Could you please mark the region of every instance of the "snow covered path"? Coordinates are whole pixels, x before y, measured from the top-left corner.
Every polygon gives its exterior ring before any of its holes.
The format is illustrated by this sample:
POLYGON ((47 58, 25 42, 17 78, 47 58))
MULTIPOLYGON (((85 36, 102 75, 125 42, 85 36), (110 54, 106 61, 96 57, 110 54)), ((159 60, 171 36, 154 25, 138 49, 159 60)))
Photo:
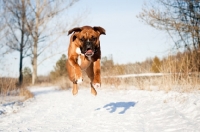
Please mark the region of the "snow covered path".
POLYGON ((167 93, 155 91, 127 90, 120 90, 104 89, 98 90, 98 95, 95 97, 91 95, 89 89, 80 89, 78 95, 73 96, 70 91, 59 91, 52 87, 47 88, 34 88, 32 90, 35 95, 35 99, 26 106, 15 113, 5 116, 0 117, 0 131, 20 131, 24 132, 29 131, 45 131, 90 132, 132 132, 162 132, 200 132, 200 93, 182 94, 173 92, 167 93))

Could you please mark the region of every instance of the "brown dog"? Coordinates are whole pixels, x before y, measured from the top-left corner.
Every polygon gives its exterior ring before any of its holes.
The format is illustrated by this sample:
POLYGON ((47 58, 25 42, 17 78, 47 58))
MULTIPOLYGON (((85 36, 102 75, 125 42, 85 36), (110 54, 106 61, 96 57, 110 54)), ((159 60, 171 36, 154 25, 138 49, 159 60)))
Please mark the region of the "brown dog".
POLYGON ((91 93, 95 95, 97 94, 97 93, 95 89, 96 88, 100 87, 101 83, 100 70, 100 61, 101 57, 100 42, 99 38, 101 34, 105 34, 105 29, 101 27, 96 27, 84 26, 82 27, 77 27, 72 29, 68 31, 68 35, 72 33, 73 33, 70 38, 70 42, 68 50, 68 59, 66 65, 68 71, 69 77, 69 78, 73 83, 73 89, 72 91, 73 95, 77 94, 78 92, 77 84, 82 82, 83 81, 82 76, 82 70, 85 70, 87 74, 91 81, 91 93))

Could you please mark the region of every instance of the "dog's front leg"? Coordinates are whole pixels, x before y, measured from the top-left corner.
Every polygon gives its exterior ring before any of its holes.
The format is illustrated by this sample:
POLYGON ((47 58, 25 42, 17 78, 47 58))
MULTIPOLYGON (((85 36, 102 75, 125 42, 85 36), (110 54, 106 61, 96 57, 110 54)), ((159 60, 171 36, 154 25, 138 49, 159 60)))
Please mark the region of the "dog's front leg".
POLYGON ((74 83, 81 83, 83 81, 82 76, 81 68, 80 67, 77 63, 77 57, 79 56, 71 56, 68 58, 67 67, 67 68, 70 80, 74 83))
POLYGON ((101 72, 100 69, 101 71, 100 66, 100 59, 97 59, 97 60, 93 62, 93 66, 94 76, 93 82, 92 83, 94 84, 92 84, 94 88, 100 88, 101 84, 101 77, 100 76, 101 72))
POLYGON ((82 76, 81 68, 80 67, 77 63, 77 59, 76 58, 78 57, 74 56, 70 56, 68 60, 67 61, 67 67, 69 79, 73 82, 73 88, 72 92, 74 96, 75 95, 79 92, 78 91, 77 83, 81 83, 83 81, 82 76))

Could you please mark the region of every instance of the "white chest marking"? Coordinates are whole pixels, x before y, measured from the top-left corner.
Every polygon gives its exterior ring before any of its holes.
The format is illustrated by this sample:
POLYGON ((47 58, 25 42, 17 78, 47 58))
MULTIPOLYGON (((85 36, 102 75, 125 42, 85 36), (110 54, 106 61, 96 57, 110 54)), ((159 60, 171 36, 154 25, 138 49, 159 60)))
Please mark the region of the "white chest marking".
POLYGON ((79 47, 77 49, 76 47, 76 52, 79 56, 81 53, 81 51, 79 47))
POLYGON ((78 65, 81 66, 81 55, 79 55, 77 61, 78 65))
POLYGON ((78 48, 80 47, 76 48, 76 52, 78 55, 77 62, 80 67, 81 65, 82 62, 81 61, 81 55, 85 56, 84 55, 83 53, 82 55, 80 48, 78 48))

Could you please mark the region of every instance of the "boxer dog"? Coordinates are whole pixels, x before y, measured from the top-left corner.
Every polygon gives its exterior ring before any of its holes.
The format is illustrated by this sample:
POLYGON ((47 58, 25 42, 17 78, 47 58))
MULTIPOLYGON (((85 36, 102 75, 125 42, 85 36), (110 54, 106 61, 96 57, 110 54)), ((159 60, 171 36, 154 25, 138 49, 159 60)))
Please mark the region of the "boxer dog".
POLYGON ((97 93, 95 89, 101 87, 100 66, 101 53, 100 46, 100 42, 99 38, 101 34, 106 34, 104 28, 100 27, 82 26, 84 27, 77 27, 72 29, 68 31, 68 35, 72 34, 70 38, 70 43, 68 49, 68 59, 66 63, 67 70, 68 72, 69 78, 73 83, 73 87, 72 94, 75 95, 78 93, 78 89, 77 84, 81 83, 83 81, 82 74, 82 70, 86 71, 87 76, 90 78, 91 83, 91 92, 93 95, 97 95, 97 93))

